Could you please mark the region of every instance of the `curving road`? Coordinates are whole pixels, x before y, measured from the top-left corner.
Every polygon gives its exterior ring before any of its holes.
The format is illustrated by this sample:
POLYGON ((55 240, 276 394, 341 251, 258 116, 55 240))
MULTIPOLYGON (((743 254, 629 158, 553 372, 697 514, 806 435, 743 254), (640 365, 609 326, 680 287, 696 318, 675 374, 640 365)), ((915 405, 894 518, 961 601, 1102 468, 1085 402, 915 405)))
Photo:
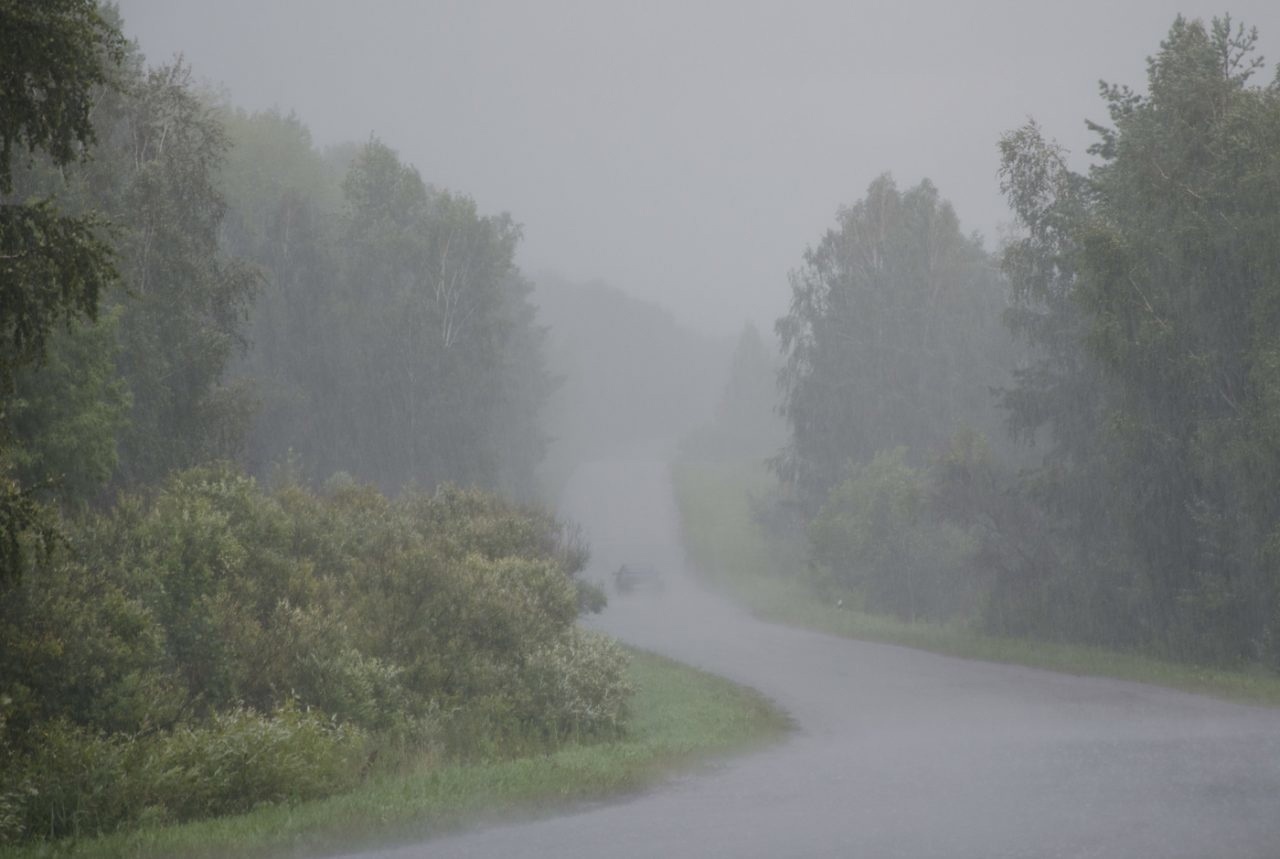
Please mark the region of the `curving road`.
POLYGON ((417 857, 878 857, 993 859, 997 857, 1253 857, 1280 858, 1280 711, 1243 706, 1137 684, 953 659, 891 646, 851 641, 762 623, 702 590, 686 578, 666 466, 658 460, 597 463, 579 470, 568 489, 563 513, 585 524, 598 575, 627 559, 650 561, 668 573, 664 592, 615 597, 597 624, 626 640, 753 686, 791 713, 798 728, 790 738, 764 751, 677 778, 645 794, 547 819, 500 826, 376 853, 382 859, 417 857))

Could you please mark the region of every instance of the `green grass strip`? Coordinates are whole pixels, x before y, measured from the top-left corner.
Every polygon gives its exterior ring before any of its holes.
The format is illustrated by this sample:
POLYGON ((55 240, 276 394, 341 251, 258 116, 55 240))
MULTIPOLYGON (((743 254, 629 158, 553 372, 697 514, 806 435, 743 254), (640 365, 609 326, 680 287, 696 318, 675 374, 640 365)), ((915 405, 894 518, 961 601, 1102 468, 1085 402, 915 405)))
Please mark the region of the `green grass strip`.
POLYGON ((1255 704, 1280 706, 1280 677, 1260 667, 1236 670, 1168 661, 1139 653, 1029 639, 997 637, 976 632, 962 624, 907 623, 896 618, 840 608, 820 599, 808 583, 803 547, 780 545, 766 540, 754 523, 750 498, 764 496, 773 480, 760 465, 682 462, 673 465, 672 472, 687 548, 702 573, 719 589, 764 619, 856 639, 897 644, 952 656, 1025 665, 1074 674, 1102 676, 1148 683, 1255 704))
POLYGON ((410 775, 374 778, 350 794, 289 806, 268 806, 243 815, 83 840, 0 848, 3 859, 33 859, 37 857, 156 857, 307 856, 378 844, 403 843, 491 820, 525 818, 585 801, 620 795, 651 785, 671 771, 716 756, 761 745, 788 729, 787 717, 755 691, 652 654, 634 652, 630 671, 636 688, 627 737, 619 740, 566 746, 553 753, 505 761, 439 767, 410 775))

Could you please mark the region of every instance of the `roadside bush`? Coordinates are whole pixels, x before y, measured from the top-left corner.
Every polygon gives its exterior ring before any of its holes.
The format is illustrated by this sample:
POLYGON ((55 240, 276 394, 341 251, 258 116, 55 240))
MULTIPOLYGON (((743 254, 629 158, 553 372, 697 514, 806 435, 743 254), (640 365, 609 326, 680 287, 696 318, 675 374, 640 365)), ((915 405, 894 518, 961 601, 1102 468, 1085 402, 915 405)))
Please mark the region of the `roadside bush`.
POLYGON ((125 497, 109 513, 91 514, 68 528, 69 540, 41 567, 6 587, 0 606, 0 719, 0 837, 52 837, 108 831, 142 821, 182 820, 247 810, 257 804, 323 796, 353 785, 373 767, 395 769, 398 760, 513 753, 578 736, 603 736, 621 729, 628 694, 624 656, 609 642, 574 627, 585 600, 576 577, 587 555, 580 538, 543 511, 519 508, 483 492, 451 489, 393 500, 345 480, 320 495, 288 482, 272 494, 226 465, 178 472, 151 497, 125 497))
POLYGON ((243 708, 216 715, 207 726, 184 726, 172 732, 143 736, 103 735, 61 720, 41 724, 32 740, 33 751, 10 775, 17 789, 0 799, 20 822, 9 833, 43 837, 86 836, 113 831, 145 819, 152 822, 185 820, 248 810, 259 804, 301 800, 329 795, 359 782, 367 759, 367 736, 358 728, 339 724, 317 713, 286 707, 268 717, 243 708))
POLYGON ((849 477, 834 488, 809 529, 814 558, 835 585, 862 599, 869 610, 889 612, 908 620, 946 618, 971 604, 970 585, 964 574, 975 544, 967 532, 930 515, 927 476, 905 464, 905 448, 878 453, 867 465, 854 467, 849 477))
POLYGON ((346 625, 332 613, 317 606, 303 609, 281 601, 266 629, 265 647, 283 663, 270 672, 279 690, 286 690, 298 700, 339 720, 375 730, 388 728, 411 709, 410 694, 402 685, 403 668, 359 651, 352 643, 350 632, 346 625))
POLYGON ((21 809, 20 833, 25 836, 54 838, 68 835, 85 836, 113 830, 120 824, 135 817, 139 806, 135 774, 138 768, 137 741, 122 735, 105 736, 58 718, 33 727, 27 740, 32 752, 11 762, 8 778, 19 787, 18 802, 21 809))
POLYGON ((156 743, 139 771, 140 791, 149 806, 163 807, 173 819, 182 820, 246 811, 259 804, 319 798, 356 785, 362 776, 367 757, 367 734, 355 726, 345 725, 319 713, 287 705, 269 716, 242 708, 215 715, 208 726, 179 728, 156 743))
POLYGON ((205 713, 245 702, 262 710, 270 710, 290 693, 272 672, 281 665, 267 644, 269 626, 281 601, 306 607, 318 598, 318 584, 306 559, 289 549, 290 522, 275 500, 261 492, 254 481, 226 466, 193 469, 173 476, 133 531, 118 563, 139 570, 138 590, 166 631, 167 647, 187 686, 190 697, 205 713))
POLYGON ((1149 637, 1154 622, 1141 607, 1150 604, 1149 593, 1136 571, 1141 569, 1128 546, 1110 529, 1099 527, 1084 531, 1064 526, 1054 511, 1069 488, 1061 483, 1061 473, 1051 469, 1017 475, 995 462, 980 435, 959 432, 932 464, 929 473, 932 514, 970 533, 975 544, 964 576, 976 589, 979 604, 970 613, 984 631, 1000 635, 1028 636, 1117 647, 1133 647, 1149 637))
POLYGON ((43 722, 61 719, 107 731, 135 732, 155 724, 166 724, 176 718, 186 697, 169 668, 165 650, 165 632, 142 600, 119 580, 119 570, 95 571, 66 557, 66 550, 57 551, 55 557, 0 593, 0 699, 5 702, 6 723, 2 731, 19 745, 28 730, 43 722))
POLYGON ((23 833, 23 785, 6 782, 4 785, 0 785, 0 845, 18 841, 23 833))
POLYGON ((532 654, 523 674, 524 684, 529 694, 529 717, 536 731, 547 737, 608 737, 618 735, 623 728, 628 702, 633 691, 626 674, 628 658, 623 650, 611 639, 593 631, 571 628, 556 641, 532 654))

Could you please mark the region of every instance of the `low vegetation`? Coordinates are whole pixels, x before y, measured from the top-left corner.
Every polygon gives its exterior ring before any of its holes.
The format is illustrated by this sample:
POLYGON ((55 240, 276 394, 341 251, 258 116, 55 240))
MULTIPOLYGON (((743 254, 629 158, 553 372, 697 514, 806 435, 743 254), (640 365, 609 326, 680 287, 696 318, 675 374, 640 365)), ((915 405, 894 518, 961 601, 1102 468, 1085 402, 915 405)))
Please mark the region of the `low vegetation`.
POLYGON ((322 800, 265 804, 245 814, 181 825, 159 825, 155 820, 131 832, 79 841, 0 848, 3 859, 34 859, 45 856, 172 857, 306 855, 361 844, 426 837, 462 825, 503 816, 535 814, 541 809, 638 789, 653 782, 675 765, 687 765, 712 755, 743 749, 777 736, 788 727, 784 715, 754 692, 651 654, 631 653, 625 681, 634 688, 625 735, 609 739, 571 742, 546 753, 459 762, 435 762, 419 757, 397 771, 375 773, 354 790, 322 800))
POLYGON ((1073 673, 1107 676, 1157 684, 1254 703, 1280 705, 1280 677, 1258 666, 1232 668, 1175 661, 1137 650, 1119 650, 1030 637, 1000 636, 983 631, 980 615, 952 616, 946 620, 906 620, 889 613, 868 611, 857 592, 834 582, 810 556, 804 536, 767 536, 760 519, 777 487, 761 464, 686 461, 673 465, 673 477, 687 545, 701 575, 766 619, 852 638, 898 644, 955 656, 1020 664, 1073 673))
POLYGON ((575 579, 586 553, 549 514, 510 505, 484 492, 449 489, 390 500, 371 488, 340 480, 318 494, 291 483, 269 492, 231 467, 213 466, 178 473, 151 497, 126 497, 110 512, 83 516, 39 568, 5 587, 0 603, 0 772, 0 837, 8 841, 91 836, 140 824, 190 820, 330 795, 407 764, 504 758, 576 741, 620 736, 631 691, 624 655, 613 642, 575 625, 582 606, 599 604, 599 595, 575 579))
MULTIPOLYGON (((329 829, 328 820, 403 821, 525 796, 590 795, 693 748, 720 744, 718 715, 703 734, 684 734, 676 721, 651 735, 631 708, 632 676, 619 646, 575 622, 604 596, 576 579, 586 548, 550 515, 528 505, 548 439, 541 417, 555 382, 545 368, 545 329, 529 299, 532 286, 514 264, 521 229, 509 214, 483 214, 469 197, 434 186, 379 139, 321 150, 296 116, 242 113, 205 88, 182 60, 152 67, 123 31, 118 8, 92 0, 49 0, 40 4, 0 2, 0 78, 9 81, 0 131, 0 844, 37 852, 133 850, 156 833, 195 824, 187 843, 227 856, 260 839, 218 841, 219 818, 259 815, 267 832, 329 829), (435 804, 393 798, 403 792, 436 794, 435 804)), ((705 696, 670 680, 654 700, 705 696)))
MULTIPOLYGON (((28 852, 229 853, 314 844, 339 832, 441 826, 483 810, 625 789, 682 755, 758 735, 777 718, 749 696, 626 653, 576 622, 604 597, 578 580, 586 549, 546 511, 514 502, 534 498, 551 429, 580 457, 693 422, 718 351, 655 311, 602 290, 561 288, 560 337, 592 365, 566 382, 561 403, 530 281, 516 267, 519 222, 433 184, 380 139, 320 149, 295 115, 242 113, 204 89, 182 60, 153 67, 123 32, 118 8, 93 0, 0 1, 0 568, 0 842, 28 852)), ((887 173, 844 209, 792 274, 790 311, 777 323, 781 355, 744 331, 716 423, 687 447, 719 465, 680 465, 676 479, 691 552, 708 573, 770 618, 968 656, 1143 679, 1275 704, 1280 696, 1280 83, 1260 84, 1256 33, 1225 18, 1207 23, 1177 18, 1149 63, 1146 92, 1109 84, 1084 173, 1033 121, 1000 137, 1000 184, 1015 221, 998 254, 990 254, 928 179, 902 190, 887 173), (760 453, 778 480, 733 464, 760 453)), ((553 485, 572 463, 550 462, 553 485)))
POLYGON ((770 533, 799 535, 815 579, 829 596, 897 619, 969 624, 989 634, 1145 653, 1190 664, 1280 671, 1280 344, 1276 202, 1280 189, 1280 88, 1265 81, 1256 31, 1225 18, 1204 22, 1178 17, 1150 59, 1145 91, 1105 83, 1087 170, 1075 172, 1067 152, 1032 121, 1000 137, 1000 185, 1015 219, 997 254, 987 252, 928 181, 902 191, 887 175, 872 182, 863 198, 844 208, 792 274, 790 311, 776 325, 782 350, 778 407, 787 425, 787 442, 768 452, 782 499, 770 516, 792 519, 770 533))

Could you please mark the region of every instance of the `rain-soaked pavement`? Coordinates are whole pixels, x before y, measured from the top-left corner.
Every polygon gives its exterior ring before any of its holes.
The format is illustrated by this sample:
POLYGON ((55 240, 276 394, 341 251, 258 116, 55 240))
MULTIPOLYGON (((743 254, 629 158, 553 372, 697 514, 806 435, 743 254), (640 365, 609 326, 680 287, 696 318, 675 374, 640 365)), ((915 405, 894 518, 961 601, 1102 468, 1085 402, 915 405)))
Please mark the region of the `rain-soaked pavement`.
POLYGON ((585 525, 597 576, 627 560, 654 564, 665 573, 664 591, 616 597, 596 624, 623 639, 758 688, 794 717, 796 732, 764 751, 699 769, 638 794, 549 818, 503 825, 364 855, 383 859, 415 857, 870 857, 995 859, 999 857, 1280 858, 1280 713, 1136 684, 941 657, 897 647, 851 641, 763 623, 697 587, 686 575, 666 466, 657 459, 596 463, 580 469, 567 489, 563 512, 585 525))

